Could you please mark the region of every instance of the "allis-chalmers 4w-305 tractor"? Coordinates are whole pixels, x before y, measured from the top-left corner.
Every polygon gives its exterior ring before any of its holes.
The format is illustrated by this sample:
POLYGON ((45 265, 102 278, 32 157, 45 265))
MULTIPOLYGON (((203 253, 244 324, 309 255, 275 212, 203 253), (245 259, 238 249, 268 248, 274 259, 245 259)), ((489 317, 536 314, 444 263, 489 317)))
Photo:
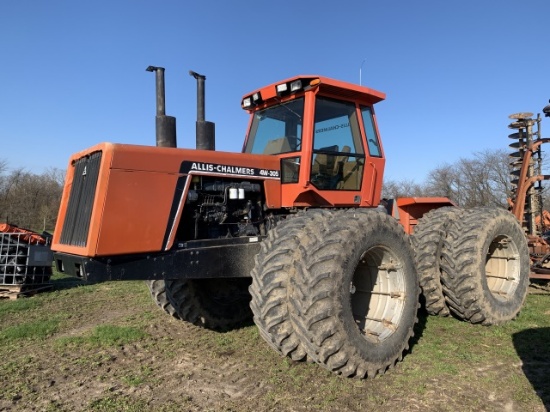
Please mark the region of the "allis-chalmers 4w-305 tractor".
POLYGON ((147 280, 154 301, 171 316, 203 327, 227 331, 253 319, 262 337, 273 349, 295 360, 311 360, 342 376, 373 377, 392 367, 408 349, 421 301, 430 314, 455 316, 469 322, 490 325, 513 319, 522 307, 528 288, 530 262, 526 239, 518 220, 507 210, 484 208, 464 210, 445 198, 408 198, 380 200, 385 159, 373 106, 386 96, 372 89, 316 75, 297 76, 254 91, 244 96, 241 107, 251 115, 242 153, 214 152, 214 124, 204 120, 204 76, 191 72, 198 82, 197 150, 175 148, 175 119, 164 114, 164 68, 148 67, 157 75, 157 147, 103 143, 71 156, 52 247, 58 270, 95 282, 121 279, 147 280))

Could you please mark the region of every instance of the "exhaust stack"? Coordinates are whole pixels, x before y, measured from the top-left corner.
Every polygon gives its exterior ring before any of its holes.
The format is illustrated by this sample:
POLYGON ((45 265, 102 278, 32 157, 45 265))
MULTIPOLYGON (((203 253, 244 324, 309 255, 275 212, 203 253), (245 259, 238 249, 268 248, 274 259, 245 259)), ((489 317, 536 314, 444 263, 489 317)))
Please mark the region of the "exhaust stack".
POLYGON ((156 73, 156 146, 163 147, 177 147, 176 128, 176 121, 175 117, 165 115, 165 92, 164 73, 165 69, 161 67, 149 66, 145 69, 147 71, 156 73))
POLYGON ((203 150, 215 150, 215 125, 213 122, 205 121, 205 83, 206 77, 190 70, 189 74, 197 80, 197 110, 196 133, 196 149, 203 150))

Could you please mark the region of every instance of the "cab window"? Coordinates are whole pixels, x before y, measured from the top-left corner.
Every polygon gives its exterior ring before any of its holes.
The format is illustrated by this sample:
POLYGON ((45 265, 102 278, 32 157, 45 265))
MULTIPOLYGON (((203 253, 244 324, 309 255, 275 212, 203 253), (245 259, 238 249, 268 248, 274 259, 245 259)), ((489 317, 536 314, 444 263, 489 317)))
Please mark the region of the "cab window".
POLYGON ((374 124, 373 116, 372 111, 370 107, 362 107, 361 109, 363 121, 364 126, 368 145, 369 154, 374 157, 382 157, 379 141, 374 124))
POLYGON ((359 125, 356 107, 354 103, 318 97, 316 101, 315 113, 313 154, 310 181, 316 188, 323 190, 360 190, 362 180, 365 158, 359 125))
POLYGON ((299 151, 301 150, 302 126, 304 107, 304 99, 300 98, 256 112, 252 121, 248 139, 245 149, 245 153, 264 154, 278 154, 299 151))

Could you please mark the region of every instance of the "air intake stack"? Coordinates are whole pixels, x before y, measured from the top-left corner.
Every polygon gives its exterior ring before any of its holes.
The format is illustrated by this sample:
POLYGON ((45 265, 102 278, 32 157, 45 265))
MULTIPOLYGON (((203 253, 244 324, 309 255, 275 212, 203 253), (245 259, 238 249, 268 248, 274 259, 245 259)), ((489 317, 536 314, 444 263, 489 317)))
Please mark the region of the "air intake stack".
POLYGON ((197 80, 197 110, 196 133, 196 149, 203 150, 215 150, 215 125, 213 122, 205 121, 205 83, 206 77, 190 70, 189 74, 197 80))
POLYGON ((176 121, 175 117, 165 115, 165 92, 164 73, 165 69, 161 67, 149 66, 145 69, 147 71, 156 73, 156 145, 162 147, 177 147, 176 128, 176 121))

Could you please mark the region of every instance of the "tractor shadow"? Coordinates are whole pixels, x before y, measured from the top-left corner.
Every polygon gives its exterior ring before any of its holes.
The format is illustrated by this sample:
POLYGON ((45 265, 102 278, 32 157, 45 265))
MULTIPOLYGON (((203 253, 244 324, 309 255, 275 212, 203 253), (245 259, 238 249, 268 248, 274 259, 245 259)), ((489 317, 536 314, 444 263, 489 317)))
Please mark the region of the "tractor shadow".
POLYGON ((550 351, 547 349, 550 342, 550 328, 547 327, 543 328, 534 328, 524 330, 513 335, 513 341, 516 351, 522 362, 522 369, 537 395, 540 397, 547 411, 550 411, 550 351))
POLYGON ((69 289, 90 284, 79 278, 66 275, 58 273, 54 269, 54 272, 49 282, 52 286, 52 291, 57 291, 69 289))
POLYGON ((423 333, 425 329, 430 315, 428 313, 425 309, 423 303, 417 313, 417 322, 414 326, 413 331, 414 335, 412 337, 409 342, 409 348, 407 353, 412 353, 415 347, 419 342, 422 339, 423 333))

